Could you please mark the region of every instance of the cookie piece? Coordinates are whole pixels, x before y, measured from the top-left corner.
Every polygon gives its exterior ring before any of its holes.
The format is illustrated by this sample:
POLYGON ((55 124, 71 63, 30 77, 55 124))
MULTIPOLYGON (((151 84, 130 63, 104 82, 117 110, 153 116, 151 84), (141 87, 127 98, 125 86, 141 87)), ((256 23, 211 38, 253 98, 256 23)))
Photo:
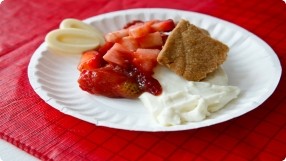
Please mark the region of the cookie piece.
POLYGON ((180 20, 180 21, 169 35, 163 48, 157 57, 157 61, 161 64, 167 67, 172 71, 190 81, 199 81, 205 78, 207 74, 212 72, 217 69, 219 65, 220 65, 226 60, 229 49, 226 45, 219 41, 212 38, 206 34, 206 32, 185 20, 180 20))

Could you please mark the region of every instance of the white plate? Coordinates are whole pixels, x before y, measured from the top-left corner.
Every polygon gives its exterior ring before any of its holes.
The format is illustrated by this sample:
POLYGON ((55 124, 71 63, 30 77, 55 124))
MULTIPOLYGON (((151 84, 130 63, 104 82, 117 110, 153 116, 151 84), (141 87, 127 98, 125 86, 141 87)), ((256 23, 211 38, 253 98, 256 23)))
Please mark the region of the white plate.
POLYGON ((212 125, 240 116, 254 109, 264 102, 274 91, 281 77, 281 65, 274 51, 263 41, 253 34, 238 26, 220 19, 203 14, 186 11, 167 9, 132 9, 99 15, 85 20, 85 22, 95 26, 105 33, 120 29, 128 22, 133 20, 170 19, 177 21, 181 19, 187 19, 192 23, 209 31, 211 36, 225 43, 230 47, 230 51, 227 60, 223 65, 225 70, 228 75, 230 85, 238 86, 241 90, 239 98, 229 104, 223 109, 213 114, 204 121, 190 123, 183 125, 169 127, 165 127, 157 124, 151 117, 141 102, 137 100, 119 99, 112 99, 88 94, 80 89, 77 82, 79 74, 76 68, 79 62, 80 54, 76 55, 60 55, 49 52, 45 43, 41 44, 32 57, 28 69, 28 76, 31 84, 36 93, 50 105, 62 112, 75 117, 95 124, 101 126, 123 129, 141 131, 173 131, 191 129, 212 125))

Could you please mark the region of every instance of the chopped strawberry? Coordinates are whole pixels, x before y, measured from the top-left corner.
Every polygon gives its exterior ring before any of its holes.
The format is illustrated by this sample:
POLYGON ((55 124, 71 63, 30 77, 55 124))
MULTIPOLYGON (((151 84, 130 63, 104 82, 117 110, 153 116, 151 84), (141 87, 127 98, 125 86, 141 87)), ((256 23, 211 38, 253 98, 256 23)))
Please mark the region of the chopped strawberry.
POLYGON ((99 47, 98 51, 102 56, 106 54, 105 53, 115 44, 112 42, 110 42, 106 41, 104 45, 103 43, 103 45, 99 47))
POLYGON ((79 85, 81 89, 88 92, 92 94, 96 94, 105 96, 113 98, 136 98, 143 92, 140 88, 138 84, 135 79, 131 79, 126 75, 124 73, 118 72, 111 66, 107 66, 102 68, 91 71, 87 70, 82 71, 78 80, 79 85))
POLYGON ((132 26, 144 24, 144 22, 140 20, 134 20, 134 21, 127 23, 123 28, 123 29, 127 29, 132 26))
POLYGON ((79 64, 78 67, 77 67, 79 71, 86 70, 91 70, 99 68, 103 66, 104 62, 104 61, 101 54, 99 52, 92 50, 90 51, 88 51, 83 53, 79 64))
POLYGON ((128 28, 129 30, 129 35, 135 38, 139 38, 144 36, 150 33, 151 29, 152 22, 145 22, 144 24, 134 25, 128 28))
POLYGON ((130 36, 125 36, 127 37, 123 37, 121 40, 120 39, 118 43, 120 44, 125 48, 131 51, 136 51, 136 50, 139 46, 139 45, 136 39, 130 36))
POLYGON ((163 45, 164 45, 168 37, 168 35, 164 33, 161 33, 162 41, 163 41, 163 45))
POLYGON ((163 45, 163 41, 160 33, 158 32, 153 32, 155 33, 150 33, 147 35, 143 37, 138 38, 137 41, 139 42, 139 46, 142 48, 157 48, 161 49, 162 45, 163 45))
POLYGON ((142 71, 146 73, 153 73, 153 69, 157 64, 157 57, 160 51, 161 50, 155 49, 137 49, 135 53, 134 52, 134 57, 133 62, 134 66, 135 66, 142 71))
POLYGON ((114 43, 119 41, 121 38, 129 35, 128 29, 123 29, 113 32, 111 32, 105 35, 105 37, 106 41, 110 42, 114 42, 114 43))
POLYGON ((168 32, 174 29, 176 25, 175 24, 173 20, 172 19, 168 19, 168 20, 161 21, 153 23, 151 26, 151 28, 153 32, 157 31, 162 32, 168 32))
POLYGON ((105 67, 103 68, 97 69, 93 71, 90 71, 86 70, 82 71, 78 80, 79 85, 81 89, 88 92, 92 94, 97 94, 109 97, 115 98, 122 97, 118 91, 118 84, 122 84, 127 81, 128 81, 128 77, 120 73, 114 71, 112 68, 105 67))
POLYGON ((132 52, 128 50, 118 43, 115 43, 107 52, 103 57, 104 60, 110 63, 113 63, 123 67, 126 67, 131 60, 132 60, 131 58, 133 57, 132 52))
POLYGON ((152 61, 156 61, 157 59, 157 57, 160 51, 159 49, 148 49, 138 48, 135 53, 137 56, 137 58, 150 60, 152 61))
POLYGON ((142 91, 139 86, 137 82, 134 80, 129 80, 124 82, 120 84, 119 83, 117 90, 116 90, 119 96, 120 95, 121 97, 128 98, 135 98, 139 97, 142 92, 142 91))

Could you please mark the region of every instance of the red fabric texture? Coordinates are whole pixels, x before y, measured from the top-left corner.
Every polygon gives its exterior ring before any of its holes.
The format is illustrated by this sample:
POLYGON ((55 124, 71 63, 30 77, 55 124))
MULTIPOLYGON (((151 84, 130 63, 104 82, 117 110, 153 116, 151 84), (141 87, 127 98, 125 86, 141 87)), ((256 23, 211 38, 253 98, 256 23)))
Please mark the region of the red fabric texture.
POLYGON ((142 1, 130 0, 113 1, 105 0, 92 1, 64 0, 59 1, 49 0, 42 1, 30 0, 5 0, 0 7, 0 98, 0 137, 42 160, 114 160, 118 161, 133 160, 150 160, 154 161, 169 160, 173 161, 208 160, 232 160, 246 161, 250 160, 281 161, 286 157, 286 84, 285 76, 286 56, 286 4, 281 0, 267 0, 263 1, 255 0, 242 1, 236 0, 231 1, 221 0, 188 0, 174 1, 168 0, 162 1, 146 0, 142 1), (269 44, 277 54, 282 66, 282 75, 280 83, 271 97, 256 109, 242 116, 223 123, 199 129, 174 132, 137 132, 101 127, 85 122, 59 112, 44 102, 33 90, 28 80, 27 69, 29 61, 34 51, 43 41, 46 34, 51 30, 56 28, 63 19, 72 17, 82 19, 108 12, 132 8, 171 8, 204 13, 226 20, 241 26, 257 35, 269 44))

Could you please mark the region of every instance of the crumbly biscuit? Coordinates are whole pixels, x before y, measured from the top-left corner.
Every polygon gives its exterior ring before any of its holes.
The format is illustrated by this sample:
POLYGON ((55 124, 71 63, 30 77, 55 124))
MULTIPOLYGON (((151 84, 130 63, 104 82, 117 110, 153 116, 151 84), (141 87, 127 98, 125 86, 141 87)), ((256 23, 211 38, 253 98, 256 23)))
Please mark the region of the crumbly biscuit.
POLYGON ((167 67, 172 71, 183 77, 188 80, 193 81, 199 81, 205 78, 207 74, 213 72, 220 65, 226 60, 229 49, 226 45, 219 41, 212 38, 206 34, 206 32, 185 20, 180 20, 180 22, 176 25, 175 29, 171 32, 166 42, 158 56, 157 61, 161 64, 167 67))

